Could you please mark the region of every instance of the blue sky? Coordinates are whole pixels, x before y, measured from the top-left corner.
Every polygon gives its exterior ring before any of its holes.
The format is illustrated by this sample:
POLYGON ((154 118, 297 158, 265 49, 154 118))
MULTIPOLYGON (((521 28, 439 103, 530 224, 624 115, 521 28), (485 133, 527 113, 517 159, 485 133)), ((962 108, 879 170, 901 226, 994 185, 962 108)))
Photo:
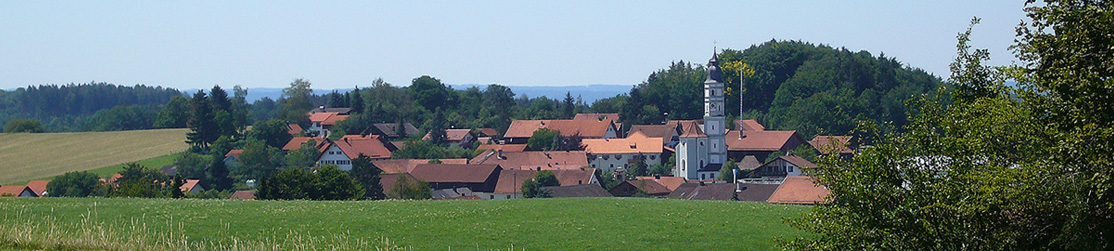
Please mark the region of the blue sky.
POLYGON ((709 2, 669 1, 567 1, 339 2, 316 3, 281 1, 2 1, 0 11, 0 88, 8 89, 30 85, 99 82, 169 86, 181 89, 239 85, 247 87, 285 87, 295 78, 306 78, 317 89, 348 88, 382 78, 395 85, 407 85, 415 76, 430 75, 452 84, 547 85, 638 84, 652 72, 678 60, 703 63, 711 56, 713 43, 722 48, 741 49, 773 39, 806 41, 885 55, 945 78, 955 53, 955 35, 965 29, 973 15, 983 19, 975 29, 973 46, 991 49, 993 64, 1008 64, 1016 60, 1006 48, 1013 43, 1014 27, 1024 18, 1021 1, 772 1, 764 4, 751 1, 709 2))

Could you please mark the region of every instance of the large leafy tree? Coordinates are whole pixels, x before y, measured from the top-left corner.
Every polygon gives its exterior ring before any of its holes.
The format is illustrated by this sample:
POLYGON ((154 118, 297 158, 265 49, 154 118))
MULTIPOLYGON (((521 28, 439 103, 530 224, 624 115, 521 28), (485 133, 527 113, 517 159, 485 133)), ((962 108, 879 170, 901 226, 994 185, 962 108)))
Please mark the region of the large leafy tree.
MULTIPOLYGON (((909 117, 906 134, 874 139, 875 144, 847 162, 835 156, 822 157, 816 177, 830 189, 832 204, 815 207, 813 213, 797 224, 819 235, 788 243, 791 248, 836 250, 859 249, 954 250, 977 249, 1042 249, 1065 250, 1110 249, 1114 225, 1113 165, 1108 160, 1114 158, 1114 101, 1109 98, 1114 91, 1114 29, 1114 4, 1109 2, 1053 1, 1038 4, 1031 1, 1025 10, 1033 21, 1020 26, 1014 51, 1024 64, 1007 67, 986 67, 987 51, 969 49, 970 30, 959 35, 958 55, 948 85, 911 103, 920 113, 909 117), (1004 84, 1005 78, 1017 80, 1019 89, 1004 84)), ((863 136, 880 136, 870 126, 863 126, 863 136)))
POLYGON ((91 172, 85 171, 77 171, 73 172, 68 172, 55 178, 48 184, 46 189, 49 196, 56 197, 76 197, 105 196, 107 191, 106 187, 97 175, 91 172))
POLYGON ((440 80, 429 76, 422 76, 412 80, 412 82, 409 88, 413 93, 413 95, 417 103, 429 111, 434 111, 438 108, 444 108, 451 104, 450 100, 448 100, 450 95, 449 90, 440 80))
POLYGON ((190 101, 186 97, 176 96, 171 98, 169 102, 166 105, 164 109, 159 112, 153 126, 156 128, 186 128, 190 117, 190 101))
POLYGON ((309 120, 306 114, 309 110, 313 108, 311 83, 303 79, 299 78, 290 83, 289 87, 283 89, 283 96, 279 101, 281 104, 281 118, 285 121, 302 125, 304 127, 308 125, 309 120))

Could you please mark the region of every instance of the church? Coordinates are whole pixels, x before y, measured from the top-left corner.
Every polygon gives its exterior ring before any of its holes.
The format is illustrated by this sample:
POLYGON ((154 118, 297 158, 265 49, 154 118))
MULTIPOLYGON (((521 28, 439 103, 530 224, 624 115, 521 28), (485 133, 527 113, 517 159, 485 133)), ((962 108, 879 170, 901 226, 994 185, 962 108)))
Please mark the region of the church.
POLYGON ((679 142, 676 148, 676 165, 673 171, 674 175, 691 180, 697 180, 716 179, 720 175, 719 171, 727 158, 727 147, 725 139, 726 129, 725 104, 725 88, 721 70, 718 66, 716 53, 714 52, 706 67, 707 77, 704 83, 704 111, 703 124, 696 121, 687 121, 679 124, 683 132, 679 137, 679 142))

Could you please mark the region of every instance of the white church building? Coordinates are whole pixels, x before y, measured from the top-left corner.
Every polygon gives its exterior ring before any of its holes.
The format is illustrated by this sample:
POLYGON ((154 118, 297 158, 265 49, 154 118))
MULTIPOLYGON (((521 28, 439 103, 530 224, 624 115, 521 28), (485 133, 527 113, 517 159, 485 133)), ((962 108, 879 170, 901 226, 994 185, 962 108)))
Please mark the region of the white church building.
POLYGON ((708 77, 704 83, 704 112, 703 125, 696 121, 687 121, 680 124, 683 134, 679 136, 679 142, 676 148, 676 165, 673 171, 674 175, 694 180, 716 179, 723 164, 727 159, 727 148, 725 139, 726 129, 724 84, 721 71, 718 67, 716 54, 714 52, 706 67, 708 77))

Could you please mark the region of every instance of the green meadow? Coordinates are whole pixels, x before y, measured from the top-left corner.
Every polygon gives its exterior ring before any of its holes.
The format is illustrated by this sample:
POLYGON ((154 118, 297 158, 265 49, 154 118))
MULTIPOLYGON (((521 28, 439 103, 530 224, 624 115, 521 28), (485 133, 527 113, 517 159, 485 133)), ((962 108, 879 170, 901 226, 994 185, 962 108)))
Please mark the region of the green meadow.
POLYGON ((466 250, 762 250, 777 249, 776 239, 800 236, 804 233, 789 226, 784 220, 804 215, 810 207, 744 202, 703 201, 628 198, 537 199, 466 201, 255 201, 106 198, 0 198, 0 249, 139 250, 163 249, 176 250, 466 250))

